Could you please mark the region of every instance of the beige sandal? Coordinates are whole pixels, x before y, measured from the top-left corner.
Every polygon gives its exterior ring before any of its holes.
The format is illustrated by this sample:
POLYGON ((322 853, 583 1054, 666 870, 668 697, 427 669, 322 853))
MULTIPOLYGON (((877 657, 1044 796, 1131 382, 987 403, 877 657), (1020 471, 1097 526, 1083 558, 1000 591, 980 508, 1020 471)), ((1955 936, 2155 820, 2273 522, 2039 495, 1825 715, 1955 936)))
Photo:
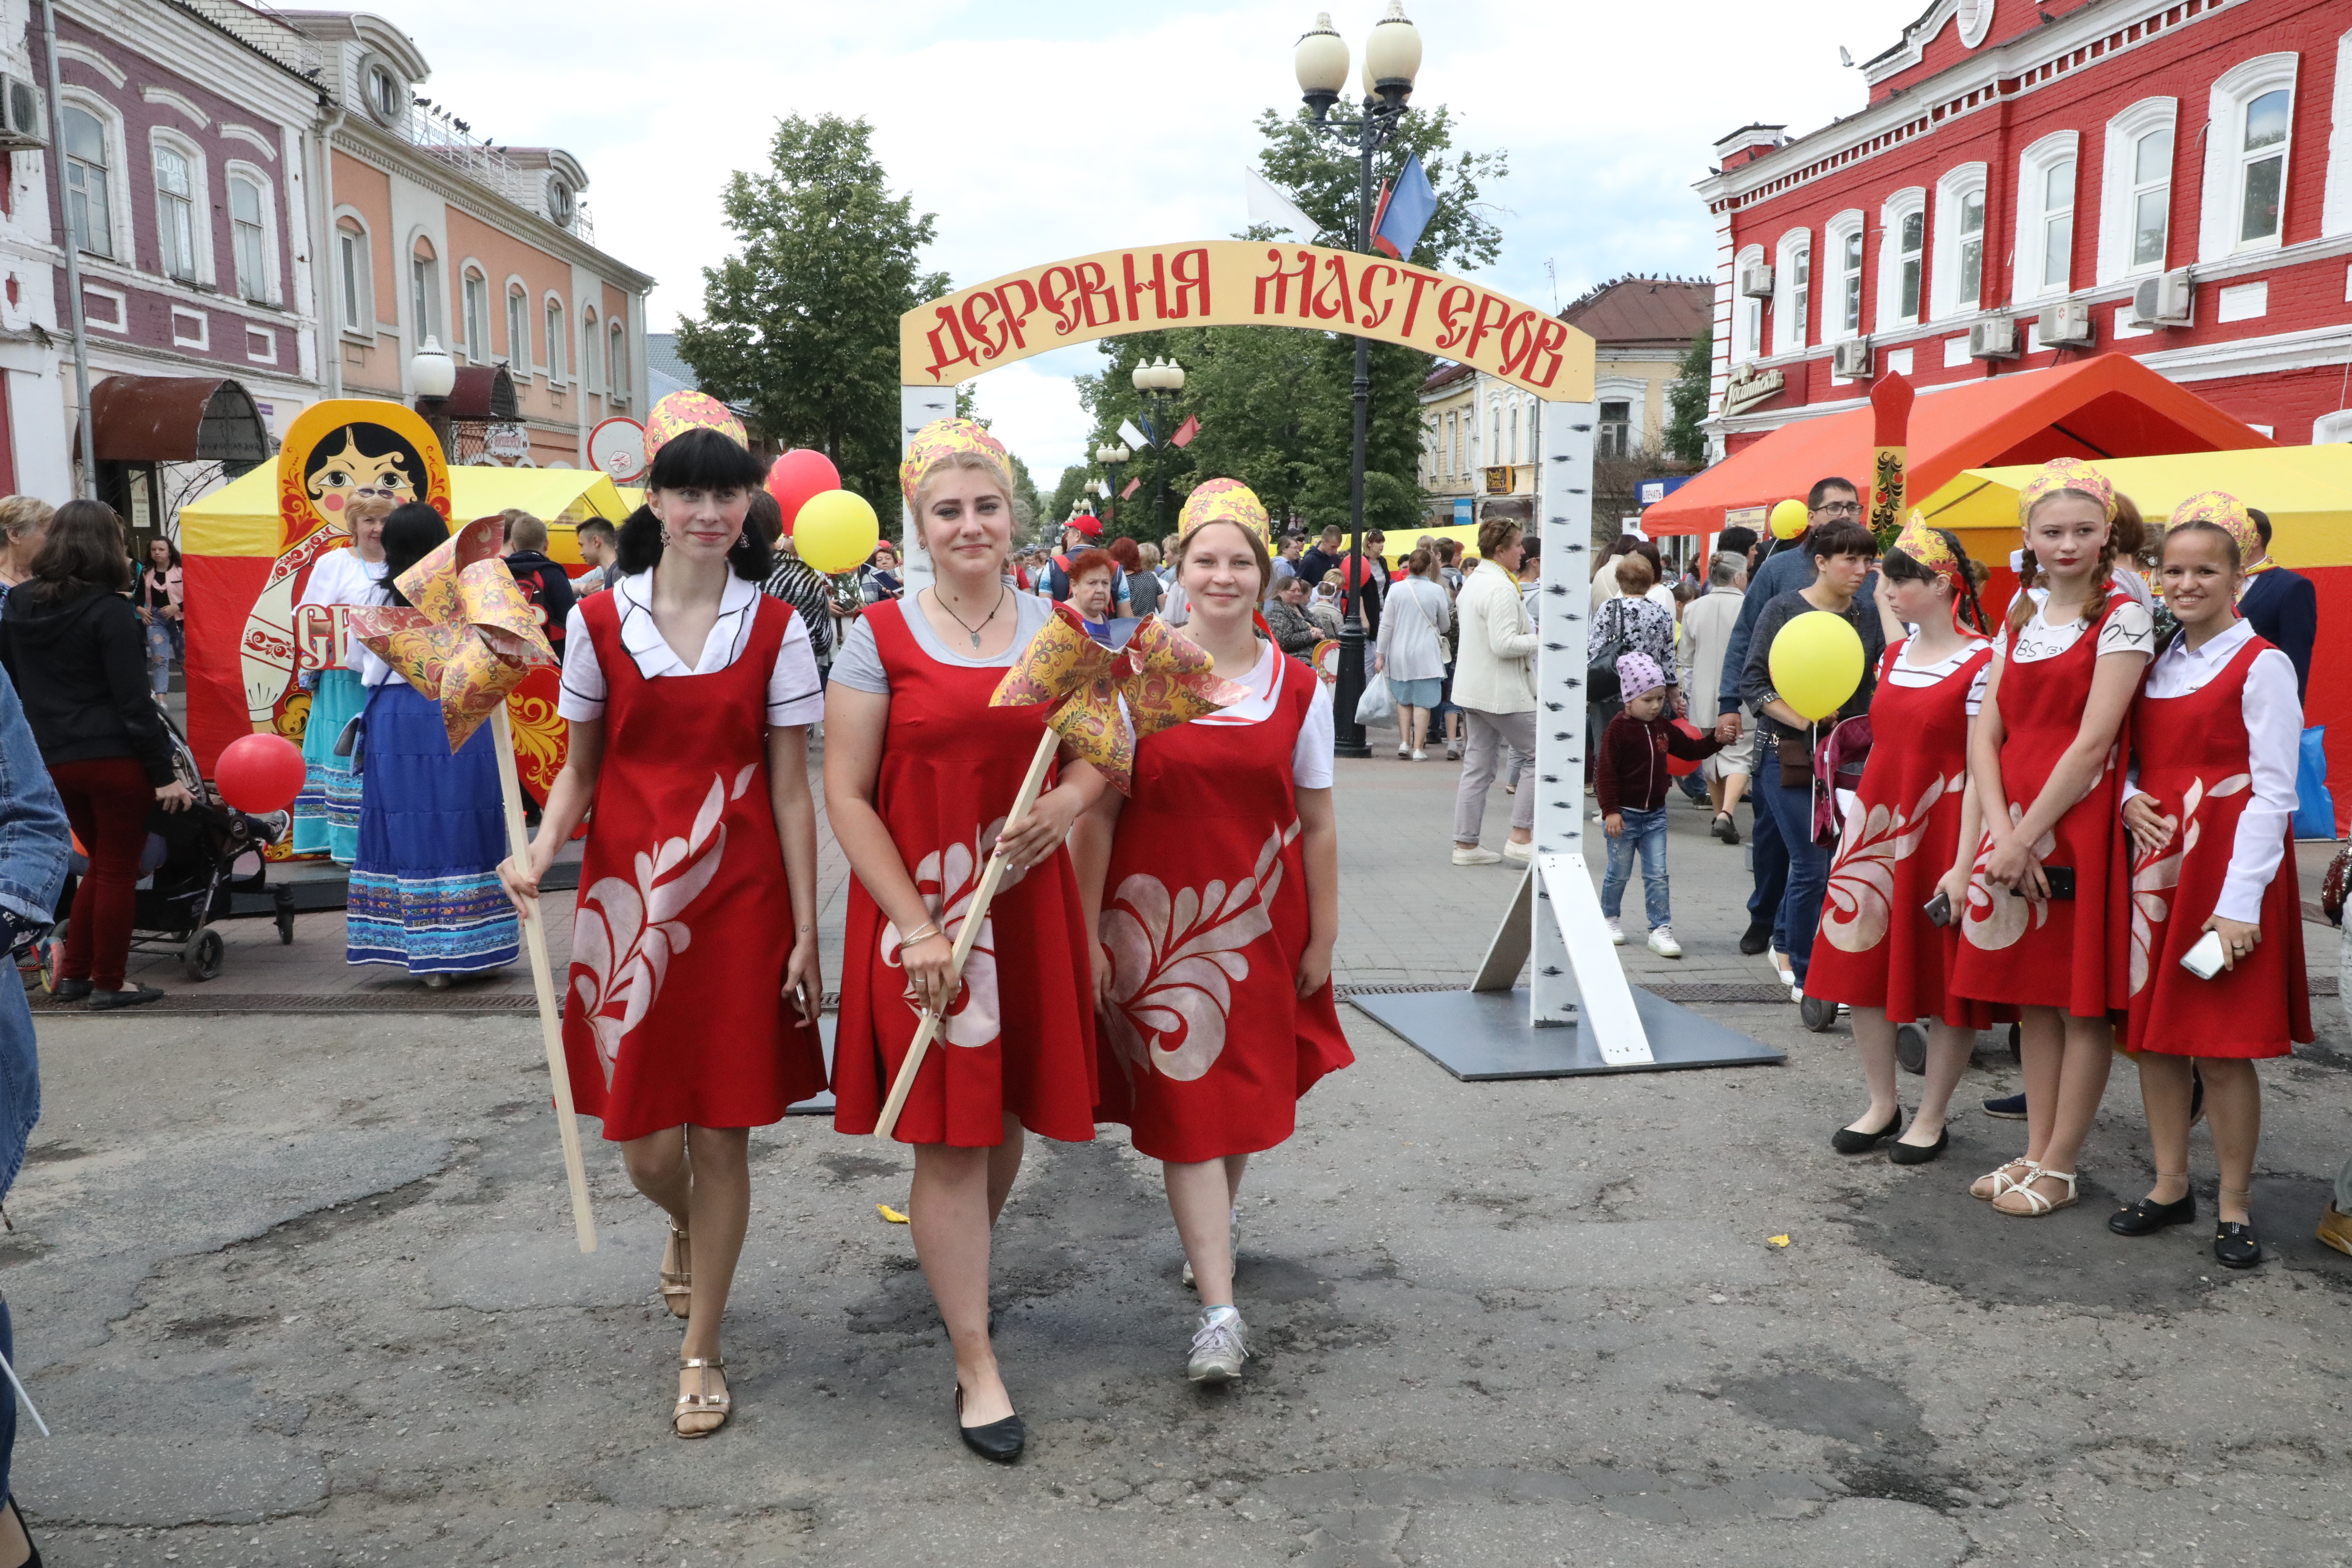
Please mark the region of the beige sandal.
POLYGON ((2042 1217, 2063 1208, 2073 1206, 2079 1201, 2076 1173, 2056 1171, 2036 1165, 2032 1177, 2027 1183, 2012 1184, 2003 1197, 2015 1197, 2021 1201, 2023 1207, 2004 1207, 2000 1200, 1995 1199, 1994 1211, 2013 1217, 2042 1217), (2062 1198, 2053 1201, 2040 1193, 2034 1184, 2042 1179, 2049 1179, 2062 1184, 2066 1191, 2062 1198))
POLYGON ((664 1266, 659 1272, 659 1293, 674 1318, 687 1319, 690 1316, 691 1298, 690 1237, 688 1231, 672 1222, 670 1228, 670 1239, 666 1245, 665 1265, 674 1258, 680 1267, 675 1269, 664 1266))
POLYGON ((2020 1185, 2018 1178, 2011 1173, 2022 1173, 2028 1181, 2040 1168, 2035 1162, 2021 1156, 1972 1183, 1969 1190, 1969 1195, 1981 1201, 1991 1201, 2020 1185))
POLYGON ((709 1370, 724 1370, 725 1363, 722 1358, 680 1357, 680 1367, 700 1371, 698 1392, 679 1395, 673 1409, 672 1420, 674 1434, 680 1438, 692 1439, 705 1437, 724 1426, 731 1411, 731 1394, 711 1394, 707 1388, 709 1370), (679 1425, 688 1415, 715 1413, 720 1419, 710 1426, 689 1431, 679 1425))

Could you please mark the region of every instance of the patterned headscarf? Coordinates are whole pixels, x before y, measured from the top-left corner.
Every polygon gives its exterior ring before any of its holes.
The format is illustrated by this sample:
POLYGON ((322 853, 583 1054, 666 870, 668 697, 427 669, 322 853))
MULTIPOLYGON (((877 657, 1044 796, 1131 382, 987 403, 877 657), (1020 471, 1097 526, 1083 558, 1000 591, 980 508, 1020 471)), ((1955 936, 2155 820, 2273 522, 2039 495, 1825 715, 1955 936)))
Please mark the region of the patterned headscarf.
POLYGON ((2220 529, 2234 542, 2242 563, 2262 552, 2262 544, 2257 528, 2243 503, 2226 492, 2213 490, 2189 497, 2175 509, 2168 521, 2168 530, 2200 522, 2220 529))
POLYGON ((1914 510, 1892 545, 1920 565, 1958 584, 1960 575, 1959 564, 1948 543, 1939 532, 1927 525, 1923 514, 1914 510))
POLYGON ((2028 521, 2035 506, 2045 497, 2062 490, 2074 490, 2086 494, 2102 502, 2107 519, 2111 523, 2118 513, 2114 483, 2088 463, 2076 458, 2060 458, 2045 463, 2039 474, 2024 487, 2020 496, 2020 521, 2028 521))
POLYGON ((682 391, 669 394, 656 403, 646 417, 644 442, 646 458, 649 466, 663 444, 692 428, 708 427, 719 430, 739 445, 749 445, 743 426, 727 407, 713 397, 698 391, 682 391))
POLYGON ((899 470, 902 492, 910 508, 923 477, 943 458, 959 452, 977 452, 985 458, 1009 494, 1012 487, 1009 460, 1004 447, 988 430, 971 420, 952 417, 931 422, 915 434, 899 470))
POLYGON ((1185 502, 1180 515, 1180 533, 1188 536, 1203 524, 1213 522, 1234 522, 1255 535, 1271 553, 1272 546, 1270 521, 1265 506, 1250 489, 1236 479, 1223 478, 1209 479, 1194 489, 1185 502))

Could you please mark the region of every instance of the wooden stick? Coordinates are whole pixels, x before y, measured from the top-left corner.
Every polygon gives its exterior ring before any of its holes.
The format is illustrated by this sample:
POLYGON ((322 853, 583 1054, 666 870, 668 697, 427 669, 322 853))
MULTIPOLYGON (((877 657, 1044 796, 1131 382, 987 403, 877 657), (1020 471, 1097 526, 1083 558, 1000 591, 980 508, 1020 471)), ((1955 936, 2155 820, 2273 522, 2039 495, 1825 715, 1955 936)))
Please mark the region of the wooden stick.
MULTIPOLYGON (((961 971, 976 942, 1008 862, 1003 839, 1020 825, 1033 808, 1059 743, 1059 735, 1049 727, 1043 736, 961 928, 951 952, 948 1005, 951 1007, 960 984, 961 971)), ((877 1122, 875 1137, 890 1140, 922 1063, 945 1016, 925 1012, 877 1122)))
MULTIPOLYGON (((538 900, 527 900, 522 923, 534 984, 579 1247, 583 1254, 596 1251, 597 1242, 562 1039, 544 924, 538 900)), ((520 784, 507 708, 502 700, 492 718, 509 852, 519 865, 528 862, 528 840, 520 784)))

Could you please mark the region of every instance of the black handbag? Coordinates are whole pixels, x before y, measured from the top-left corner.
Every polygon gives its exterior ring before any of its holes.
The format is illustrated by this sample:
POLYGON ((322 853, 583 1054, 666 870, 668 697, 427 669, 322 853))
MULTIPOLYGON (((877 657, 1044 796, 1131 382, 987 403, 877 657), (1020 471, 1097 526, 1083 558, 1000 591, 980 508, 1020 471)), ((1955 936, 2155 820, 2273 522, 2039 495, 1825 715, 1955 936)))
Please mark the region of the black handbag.
MULTIPOLYGON (((1628 651, 1628 639, 1624 616, 1621 612, 1616 617, 1616 631, 1590 656, 1586 680, 1588 700, 1606 704, 1618 702, 1622 693, 1616 661, 1628 651)), ((1606 613, 1611 605, 1627 602, 1620 599, 1604 602, 1601 613, 1606 613)))

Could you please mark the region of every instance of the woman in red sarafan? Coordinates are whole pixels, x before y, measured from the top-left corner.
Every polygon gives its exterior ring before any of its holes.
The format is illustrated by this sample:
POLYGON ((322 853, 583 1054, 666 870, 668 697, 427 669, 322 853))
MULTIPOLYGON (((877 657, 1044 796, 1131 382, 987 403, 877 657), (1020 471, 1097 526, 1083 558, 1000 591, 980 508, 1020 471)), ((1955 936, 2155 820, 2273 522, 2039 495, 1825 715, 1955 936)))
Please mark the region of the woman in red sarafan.
POLYGON ((1885 1144, 1891 1163, 1917 1165, 1934 1160, 1949 1143, 1944 1130, 1949 1100, 1970 1058, 1977 1029, 1991 1021, 1994 1009, 1953 994, 1949 973, 1980 823, 1976 793, 1968 779, 1968 740, 1985 691, 1992 654, 1988 639, 1959 618, 1963 601, 1984 621, 1975 592, 1984 574, 1950 531, 1927 528, 1916 513, 1882 560, 1881 601, 1917 633, 1885 651, 1870 715, 1873 743, 1862 779, 1845 815, 1808 972, 1807 995, 1849 1005, 1871 1104, 1863 1115, 1832 1135, 1834 1150, 1858 1155, 1885 1144), (1896 1026, 1910 1021, 1928 1026, 1929 1046, 1918 1110, 1906 1130, 1899 1105, 1896 1026), (1927 910, 1939 896, 1955 917, 1938 925, 1927 910))
POLYGON ((621 1148, 632 1181, 670 1217, 661 1290, 673 1313, 688 1319, 672 1429, 681 1437, 703 1437, 726 1422, 731 1406, 720 1353, 721 1320, 749 1218, 748 1129, 771 1124, 825 1085, 816 1013, 822 988, 814 929, 816 847, 804 737, 822 703, 808 633, 788 606, 759 591, 770 567, 765 544, 743 521, 762 466, 725 434, 697 427, 663 444, 649 472, 647 507, 619 533, 620 582, 572 611, 559 710, 570 721, 569 752, 526 859, 499 868, 517 903, 530 897, 591 805, 566 990, 564 1041, 574 1100, 621 1148))
POLYGON ((967 1446, 1000 1463, 1017 1458, 1026 1439, 993 1355, 987 1319, 991 1229, 1021 1165, 1024 1130, 1072 1142, 1094 1137, 1094 1039, 1085 930, 1065 837, 1106 783, 1090 764, 1067 761, 1024 820, 1005 822, 1052 710, 1046 705, 991 706, 991 695, 1054 606, 1007 582, 1013 484, 1002 446, 971 421, 940 420, 919 433, 901 468, 902 486, 935 571, 933 585, 906 598, 868 605, 833 665, 826 710, 825 788, 829 820, 852 868, 835 1065, 837 1130, 870 1133, 926 1009, 946 1019, 919 1071, 894 1136, 916 1146, 910 1216, 914 1245, 950 1337, 956 1364, 958 1426, 967 1446), (957 987, 947 984, 951 950, 1000 835, 1009 863, 957 987))
POLYGON ((2112 1056, 2112 1016, 2126 1007, 2126 861, 2119 817, 2127 714, 2154 645, 2152 616, 2114 583, 2116 493, 2103 474, 2076 458, 2051 461, 2020 495, 2027 550, 2036 563, 2010 611, 1970 747, 1970 770, 1983 809, 1985 836, 1975 858, 1951 988, 1968 999, 2021 1007, 2021 1034, 2029 1131, 2027 1152, 1971 1185, 1970 1192, 2009 1215, 2036 1218, 2076 1203, 2076 1160, 2102 1100, 2112 1056))
POLYGON ((2288 1056, 2293 1043, 2313 1040, 2302 940, 2301 901, 2290 837, 2303 719, 2294 664, 2234 614, 2245 555, 2261 547, 2252 518, 2233 496, 2208 491, 2176 510, 2160 560, 2164 597, 2182 631, 2156 658, 2131 716, 2135 765, 2123 813, 2137 850, 2132 864, 2127 1044, 2137 1062, 2158 1178, 2148 1194, 2109 1218, 2116 1234, 2140 1237, 2196 1217, 2188 1175, 2193 1079, 2201 1075, 2219 1178, 2214 1257, 2227 1268, 2252 1268, 2263 1257, 2247 1206, 2262 1114, 2254 1059, 2288 1056), (2222 971, 2202 979, 2181 962, 2210 932, 2222 971))
POLYGON ((1099 910, 1097 978, 1102 1047, 1100 1120, 1128 1123, 1139 1152, 1162 1161, 1167 1194, 1202 1310, 1192 1328, 1187 1375, 1197 1384, 1236 1378, 1249 1352, 1233 1291, 1238 1190, 1249 1155, 1282 1144, 1295 1130, 1297 1101, 1325 1074, 1351 1064, 1328 979, 1338 921, 1337 834, 1331 799, 1333 722, 1328 691, 1310 668, 1256 636, 1257 608, 1272 580, 1266 513, 1253 493, 1231 480, 1210 480, 1186 502, 1176 561, 1191 615, 1183 634, 1214 658, 1217 674, 1249 689, 1243 702, 1147 736, 1139 742, 1131 798, 1106 795, 1082 825, 1076 844, 1089 908, 1099 910))

